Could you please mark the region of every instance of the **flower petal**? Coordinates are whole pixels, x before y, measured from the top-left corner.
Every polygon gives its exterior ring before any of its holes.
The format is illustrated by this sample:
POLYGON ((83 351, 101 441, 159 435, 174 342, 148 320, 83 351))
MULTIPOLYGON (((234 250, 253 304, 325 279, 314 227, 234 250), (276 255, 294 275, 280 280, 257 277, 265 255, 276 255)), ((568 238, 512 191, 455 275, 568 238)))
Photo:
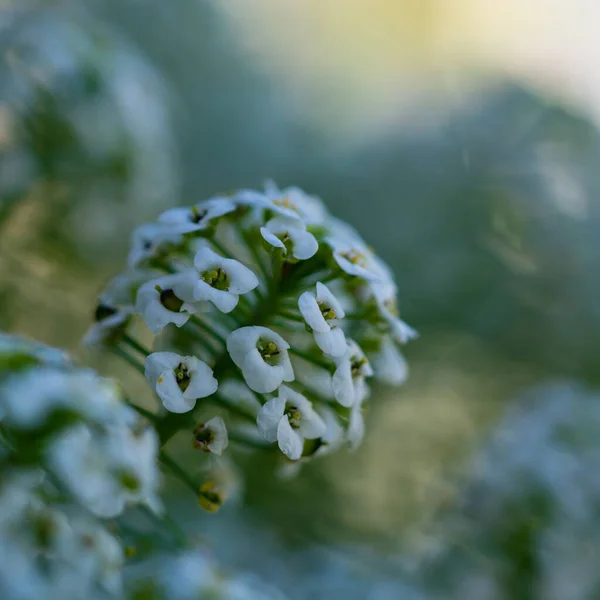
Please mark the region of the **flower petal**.
POLYGON ((247 354, 242 365, 242 374, 248 386, 254 391, 260 393, 268 393, 272 392, 279 387, 284 379, 285 371, 281 365, 270 365, 265 362, 257 349, 255 348, 247 354))
POLYGON ((226 426, 223 420, 220 416, 215 416, 206 422, 205 425, 213 434, 213 441, 207 446, 215 455, 221 455, 228 445, 228 434, 226 426))
POLYGON ((350 359, 344 359, 338 366, 332 378, 332 385, 334 396, 339 403, 343 406, 349 407, 353 405, 355 400, 354 388, 352 379, 350 359))
POLYGON ((321 332, 329 332, 330 328, 323 315, 317 302, 317 299, 312 292, 307 291, 307 292, 302 293, 298 300, 298 307, 305 321, 314 331, 321 332))
POLYGON ((299 260, 306 260, 315 255, 318 250, 319 245, 315 237, 310 232, 298 230, 290 231, 290 237, 293 242, 293 256, 299 260))
POLYGON ((164 407, 169 411, 175 413, 184 413, 193 409, 196 403, 196 399, 186 399, 179 387, 173 370, 168 370, 161 374, 157 381, 156 388, 156 392, 162 402, 164 407))
POLYGON ((320 349, 325 353, 336 358, 344 355, 347 350, 346 339, 343 331, 340 327, 336 327, 324 333, 315 331, 313 332, 315 340, 320 349))
POLYGON ((277 439, 279 447, 286 456, 292 460, 297 460, 301 458, 303 450, 304 440, 300 434, 293 430, 287 418, 283 417, 279 422, 277 432, 277 439))
POLYGON ((279 396, 266 402, 260 410, 257 417, 257 423, 258 429, 263 437, 269 442, 273 442, 277 440, 277 431, 280 420, 283 418, 285 407, 285 400, 279 396))
POLYGON ((182 358, 180 355, 172 352, 155 352, 147 356, 145 363, 145 376, 152 387, 154 387, 158 379, 163 372, 170 369, 174 369, 181 362, 182 358))

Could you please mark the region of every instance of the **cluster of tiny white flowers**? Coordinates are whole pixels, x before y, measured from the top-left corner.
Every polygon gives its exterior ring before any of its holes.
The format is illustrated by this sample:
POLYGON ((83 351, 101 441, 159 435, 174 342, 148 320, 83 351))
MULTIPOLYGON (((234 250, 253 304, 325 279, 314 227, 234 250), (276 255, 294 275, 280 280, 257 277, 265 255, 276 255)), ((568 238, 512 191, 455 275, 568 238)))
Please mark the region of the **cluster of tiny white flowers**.
POLYGON ((120 543, 98 520, 71 506, 64 510, 55 502, 51 503, 49 498, 56 495, 57 490, 45 480, 44 473, 36 469, 17 469, 10 471, 3 470, 0 486, 0 597, 6 600, 68 600, 78 598, 101 599, 122 597, 121 571, 124 561, 124 553, 120 543))
POLYGON ((43 466, 78 503, 96 516, 108 518, 120 515, 128 504, 143 504, 155 510, 160 508, 157 494, 159 471, 156 464, 159 446, 156 431, 127 404, 118 385, 114 382, 100 377, 91 370, 79 368, 69 362, 60 352, 29 345, 8 336, 0 336, 0 427, 4 458, 11 463, 43 466))
POLYGON ((370 394, 369 378, 398 386, 406 379, 407 366, 400 348, 417 333, 398 317, 397 287, 389 267, 380 259, 353 228, 330 215, 322 201, 295 188, 281 190, 269 183, 264 191, 241 190, 190 206, 171 209, 134 231, 127 271, 119 275, 102 295, 87 341, 108 346, 143 372, 164 409, 155 422, 163 445, 178 430, 189 428, 194 447, 220 455, 231 441, 244 442, 240 420, 251 422, 266 442, 276 442, 287 459, 298 462, 330 451, 346 443, 356 448, 364 433, 363 412, 370 394), (151 352, 132 336, 134 315, 139 315, 156 338, 151 352), (229 409, 228 423, 213 414, 194 426, 191 416, 210 407, 229 409))
POLYGON ((233 574, 224 571, 218 567, 205 551, 198 549, 188 549, 167 556, 159 555, 139 565, 132 576, 131 589, 131 598, 156 598, 162 600, 193 600, 198 599, 247 600, 285 600, 284 596, 276 589, 267 585, 256 577, 233 574))

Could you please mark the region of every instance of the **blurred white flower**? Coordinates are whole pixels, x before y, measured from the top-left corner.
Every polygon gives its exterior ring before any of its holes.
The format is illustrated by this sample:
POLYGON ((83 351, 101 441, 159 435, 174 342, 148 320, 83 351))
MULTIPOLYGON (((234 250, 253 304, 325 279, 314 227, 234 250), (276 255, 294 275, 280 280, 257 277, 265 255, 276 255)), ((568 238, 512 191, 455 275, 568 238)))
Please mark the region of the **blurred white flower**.
POLYGON ((237 206, 231 199, 224 197, 213 198, 190 207, 177 207, 169 209, 161 214, 158 218, 158 222, 167 226, 169 230, 177 234, 182 234, 203 231, 216 224, 218 219, 236 210, 237 206))
POLYGON ((280 335, 265 327, 259 326, 247 326, 233 331, 227 338, 227 349, 234 363, 239 367, 248 386, 254 391, 260 393, 270 393, 279 387, 283 381, 290 382, 294 380, 293 369, 287 351, 289 345, 280 335))
POLYGON ((370 354, 370 358, 374 373, 375 378, 380 381, 389 385, 397 386, 404 383, 408 375, 408 365, 404 357, 393 340, 388 336, 380 340, 378 350, 370 354))
POLYGON ((306 226, 302 221, 286 217, 278 217, 269 220, 264 227, 260 227, 260 232, 264 240, 275 248, 280 249, 283 255, 289 259, 304 260, 308 259, 315 255, 318 249, 318 243, 315 237, 306 230, 306 226))
POLYGON ((340 303, 325 285, 319 282, 316 286, 316 295, 308 291, 301 295, 298 302, 299 309, 304 319, 312 330, 316 343, 322 351, 334 357, 339 357, 345 354, 347 350, 345 335, 340 326, 341 319, 345 318, 345 313, 340 303))
POLYGON ((206 247, 199 250, 194 257, 194 265, 201 277, 196 281, 193 294, 196 301, 211 301, 221 312, 229 313, 238 305, 239 296, 249 292, 258 286, 258 280, 255 274, 248 268, 236 260, 223 257, 206 247))
POLYGON ((140 226, 133 232, 130 252, 128 258, 128 264, 130 268, 135 268, 142 265, 151 259, 156 258, 163 252, 166 252, 169 246, 182 244, 183 239, 182 235, 161 223, 149 223, 140 226))
POLYGON ((185 325, 192 314, 203 311, 205 307, 194 300, 193 291, 197 281, 196 273, 190 268, 179 273, 168 275, 151 280, 141 286, 138 290, 136 304, 136 311, 142 315, 149 329, 157 335, 167 324, 172 323, 179 327, 185 325))
POLYGON ((211 452, 217 455, 221 455, 228 445, 228 434, 226 426, 222 418, 218 416, 212 418, 205 423, 200 423, 193 429, 193 446, 197 449, 207 452, 211 452))
POLYGON ((373 371, 367 358, 358 345, 354 340, 348 339, 346 354, 342 357, 336 360, 337 366, 332 381, 334 395, 337 401, 343 406, 350 407, 361 402, 368 392, 365 378, 369 377, 373 375, 373 371))
POLYGON ((298 460, 302 455, 305 439, 313 439, 321 437, 326 431, 326 426, 322 419, 314 410, 310 401, 284 384, 279 389, 279 393, 277 397, 267 401, 258 414, 257 421, 259 430, 266 440, 272 442, 277 441, 280 449, 290 460, 298 460))
POLYGON ((49 467, 77 500, 95 515, 105 518, 111 518, 121 514, 128 504, 144 504, 157 511, 160 506, 156 493, 159 478, 156 463, 158 451, 158 438, 155 431, 148 427, 137 433, 127 426, 112 426, 99 433, 83 423, 67 429, 53 440, 47 451, 49 467))
POLYGON ((212 395, 218 389, 218 381, 214 378, 212 369, 204 362, 193 356, 183 356, 170 352, 154 352, 147 357, 145 365, 145 374, 148 381, 168 411, 176 413, 184 413, 193 409, 198 399, 212 395))
POLYGON ((322 225, 328 217, 327 209, 319 198, 309 195, 294 186, 281 191, 273 182, 269 181, 265 186, 265 192, 263 193, 252 190, 241 190, 236 194, 235 199, 239 204, 251 206, 262 213, 266 211, 279 217, 296 220, 304 223, 308 226, 322 225))
POLYGON ((130 414, 130 409, 122 402, 119 389, 112 381, 97 376, 93 371, 84 369, 68 371, 52 367, 41 367, 22 373, 14 374, 8 377, 0 389, 0 410, 3 414, 3 419, 9 426, 25 429, 38 429, 45 425, 52 415, 59 414, 67 423, 74 418, 87 419, 102 424, 120 421, 130 414))
POLYGON ((47 503, 48 492, 53 488, 46 489, 44 478, 31 471, 12 472, 3 479, 0 491, 0 508, 14 503, 14 497, 22 498, 17 510, 12 510, 9 519, 3 510, 0 520, 0 596, 5 600, 34 600, 38 598, 53 600, 84 598, 120 598, 122 594, 121 572, 124 560, 120 543, 95 519, 72 506, 58 508, 47 503), (32 486, 32 474, 37 482, 32 486))

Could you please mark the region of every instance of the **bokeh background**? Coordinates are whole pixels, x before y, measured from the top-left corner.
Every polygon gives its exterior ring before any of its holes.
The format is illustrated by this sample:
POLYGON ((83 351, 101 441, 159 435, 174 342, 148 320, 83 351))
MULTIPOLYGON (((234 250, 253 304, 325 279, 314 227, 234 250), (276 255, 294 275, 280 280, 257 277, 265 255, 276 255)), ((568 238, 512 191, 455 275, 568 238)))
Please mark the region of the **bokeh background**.
POLYGON ((397 273, 403 317, 422 334, 406 349, 412 376, 401 390, 377 390, 368 417, 367 437, 361 449, 312 463, 293 481, 276 478, 273 456, 241 455, 233 468, 245 475, 236 499, 216 515, 203 515, 182 488, 168 480, 166 492, 177 517, 226 564, 258 573, 295 599, 600 599, 600 395, 600 202, 600 46, 597 39, 600 7, 595 0, 312 0, 151 0, 53 1, 0 1, 0 327, 64 347, 85 362, 121 379, 134 394, 148 395, 142 380, 113 358, 84 352, 79 343, 90 321, 98 291, 124 265, 131 229, 172 205, 190 203, 236 187, 260 187, 268 177, 283 186, 295 184, 323 198, 332 212, 354 224, 397 273))

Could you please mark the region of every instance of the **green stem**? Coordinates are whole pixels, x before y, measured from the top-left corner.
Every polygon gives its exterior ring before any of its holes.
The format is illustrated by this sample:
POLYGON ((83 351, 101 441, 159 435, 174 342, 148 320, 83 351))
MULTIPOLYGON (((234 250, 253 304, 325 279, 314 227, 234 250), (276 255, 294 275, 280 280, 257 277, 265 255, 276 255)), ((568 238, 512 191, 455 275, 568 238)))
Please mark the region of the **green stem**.
POLYGON ((297 380, 295 380, 292 385, 297 391, 307 397, 311 401, 329 405, 334 407, 337 403, 335 400, 326 398, 322 396, 317 392, 297 380))
POLYGON ((237 260, 233 253, 228 250, 222 243, 214 239, 211 239, 210 242, 215 248, 215 249, 227 258, 231 258, 232 259, 237 260))
POLYGON ((292 313, 284 310, 280 310, 277 314, 277 316, 279 316, 291 321, 299 322, 300 323, 305 323, 304 319, 301 315, 292 313))
POLYGON ((125 399, 126 404, 143 416, 149 420, 154 423, 160 421, 160 417, 157 414, 150 411, 139 406, 128 399, 125 399))
POLYGON ((113 352, 118 356, 127 362, 143 375, 145 376, 145 370, 144 366, 137 362, 137 360, 130 355, 123 349, 119 347, 113 348, 113 352))
POLYGON ((148 350, 141 344, 136 340, 127 334, 123 334, 122 340, 128 345, 139 353, 146 357, 152 352, 148 350))
POLYGON ((217 332, 214 328, 204 321, 195 316, 191 316, 190 321, 201 328, 205 331, 210 335, 218 342, 223 345, 226 344, 225 340, 220 333, 217 332))
POLYGON ((237 227, 240 234, 242 238, 246 244, 254 258, 264 279, 268 283, 270 279, 270 275, 267 269, 264 264, 261 256, 256 244, 252 242, 247 233, 238 224, 237 227))
POLYGON ((163 451, 160 451, 159 458, 160 462, 168 469, 179 479, 191 489, 197 497, 199 491, 199 487, 184 469, 167 454, 163 451))
MULTIPOLYGON (((139 508, 143 514, 145 514, 149 519, 155 523, 159 523, 166 526, 173 536, 177 544, 182 547, 186 547, 188 544, 188 540, 186 535, 176 521, 166 514, 161 517, 156 514, 146 506, 140 504, 139 508)), ((118 526, 122 528, 122 525, 118 526)))
POLYGON ((216 394, 207 398, 216 404, 220 405, 247 421, 252 423, 256 423, 256 417, 245 411, 241 408, 232 402, 222 396, 216 394))
POLYGON ((229 441, 243 445, 258 449, 265 450, 269 450, 271 446, 266 442, 262 442, 258 440, 252 439, 245 436, 229 432, 228 437, 229 441))
POLYGON ((306 361, 316 365, 327 370, 331 370, 331 364, 325 361, 311 355, 310 354, 293 347, 288 348, 288 352, 301 358, 306 361))

